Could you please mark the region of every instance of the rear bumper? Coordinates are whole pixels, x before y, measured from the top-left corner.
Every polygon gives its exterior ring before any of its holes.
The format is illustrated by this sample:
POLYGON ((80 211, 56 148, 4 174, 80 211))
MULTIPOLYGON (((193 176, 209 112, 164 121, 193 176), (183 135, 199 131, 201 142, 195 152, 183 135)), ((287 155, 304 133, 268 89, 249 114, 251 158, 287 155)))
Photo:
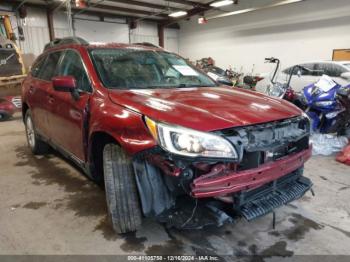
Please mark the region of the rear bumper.
POLYGON ((306 161, 311 157, 312 151, 311 145, 308 149, 273 162, 267 163, 257 168, 236 172, 227 172, 213 177, 212 175, 202 175, 194 180, 192 186, 192 196, 196 198, 217 197, 239 192, 243 190, 248 190, 257 188, 265 184, 278 179, 294 171, 303 166, 306 161))

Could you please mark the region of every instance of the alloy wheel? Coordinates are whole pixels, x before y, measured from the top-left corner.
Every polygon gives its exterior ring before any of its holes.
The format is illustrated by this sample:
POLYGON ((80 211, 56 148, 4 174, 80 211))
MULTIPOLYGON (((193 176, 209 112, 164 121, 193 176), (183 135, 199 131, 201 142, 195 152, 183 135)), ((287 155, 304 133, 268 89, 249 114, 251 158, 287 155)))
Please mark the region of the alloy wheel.
POLYGON ((26 123, 26 131, 28 142, 31 148, 34 148, 35 146, 35 133, 31 117, 28 117, 26 123))

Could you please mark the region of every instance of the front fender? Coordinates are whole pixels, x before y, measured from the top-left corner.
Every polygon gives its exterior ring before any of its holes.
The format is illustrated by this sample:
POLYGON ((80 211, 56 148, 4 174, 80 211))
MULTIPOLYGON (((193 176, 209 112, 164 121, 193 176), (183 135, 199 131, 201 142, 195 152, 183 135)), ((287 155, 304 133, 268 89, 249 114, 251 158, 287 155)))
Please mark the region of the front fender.
POLYGON ((156 142, 145 125, 142 115, 138 113, 113 103, 104 101, 103 102, 91 107, 91 113, 89 133, 89 141, 91 142, 92 135, 97 132, 103 132, 114 138, 119 144, 129 155, 133 155, 139 152, 150 148, 156 146, 156 142))

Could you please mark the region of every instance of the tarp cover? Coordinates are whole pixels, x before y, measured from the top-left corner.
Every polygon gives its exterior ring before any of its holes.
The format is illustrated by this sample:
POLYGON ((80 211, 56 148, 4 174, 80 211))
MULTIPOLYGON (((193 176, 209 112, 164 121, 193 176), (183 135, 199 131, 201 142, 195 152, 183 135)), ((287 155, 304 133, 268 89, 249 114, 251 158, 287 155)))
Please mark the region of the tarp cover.
POLYGON ((349 145, 346 146, 342 151, 342 152, 337 155, 336 160, 340 162, 350 166, 350 142, 349 145))

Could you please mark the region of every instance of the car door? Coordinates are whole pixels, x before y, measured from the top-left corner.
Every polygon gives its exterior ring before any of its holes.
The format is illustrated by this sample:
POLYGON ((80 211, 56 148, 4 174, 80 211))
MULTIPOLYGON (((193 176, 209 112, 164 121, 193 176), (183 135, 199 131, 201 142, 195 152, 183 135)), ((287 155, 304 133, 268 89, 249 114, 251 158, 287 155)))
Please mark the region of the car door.
POLYGON ((84 125, 86 118, 86 109, 92 90, 90 80, 87 73, 86 68, 78 51, 71 49, 66 50, 60 63, 56 76, 73 76, 76 80, 77 85, 80 95, 79 99, 74 99, 71 93, 67 92, 62 92, 51 89, 51 93, 53 109, 49 117, 50 127, 50 137, 55 144, 68 153, 76 160, 79 162, 85 162, 84 137, 84 125))
POLYGON ((49 97, 50 90, 52 89, 51 78, 54 74, 60 57, 61 52, 54 52, 43 56, 42 58, 39 58, 38 62, 34 64, 31 73, 31 78, 28 82, 28 103, 30 106, 35 127, 37 132, 43 136, 49 138, 49 130, 50 126, 48 120, 48 113, 51 109, 49 97))

